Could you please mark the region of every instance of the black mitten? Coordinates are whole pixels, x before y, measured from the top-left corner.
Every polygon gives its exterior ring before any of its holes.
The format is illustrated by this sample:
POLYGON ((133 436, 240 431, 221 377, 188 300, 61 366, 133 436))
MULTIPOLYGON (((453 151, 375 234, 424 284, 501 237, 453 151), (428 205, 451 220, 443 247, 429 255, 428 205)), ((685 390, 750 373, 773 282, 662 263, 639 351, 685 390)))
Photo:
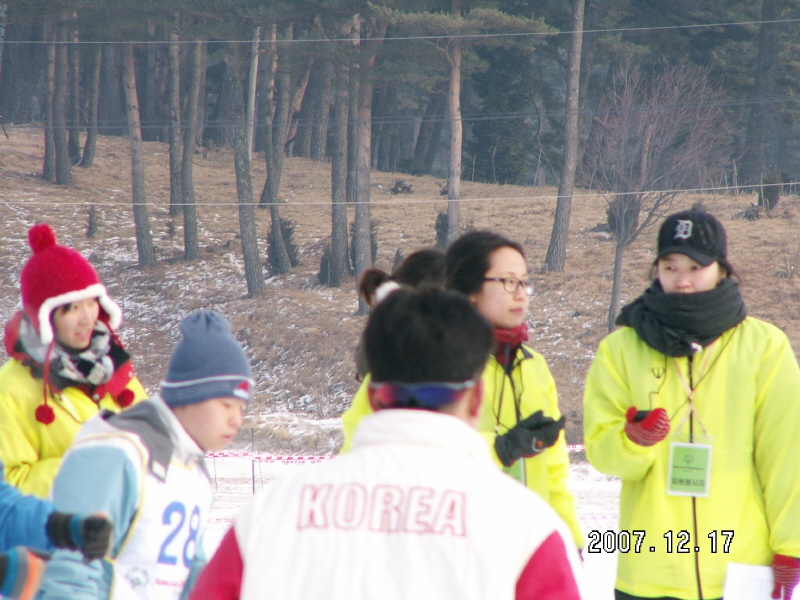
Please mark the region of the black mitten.
POLYGON ((107 554, 111 544, 113 532, 113 525, 107 517, 100 513, 89 515, 76 515, 56 511, 50 515, 46 526, 47 534, 55 547, 81 551, 85 558, 89 560, 103 557, 107 554))
POLYGON ((531 457, 554 445, 566 422, 563 416, 557 421, 543 415, 543 411, 539 410, 520 422, 504 434, 498 435, 495 440, 495 449, 498 457, 503 465, 508 467, 522 457, 531 457))

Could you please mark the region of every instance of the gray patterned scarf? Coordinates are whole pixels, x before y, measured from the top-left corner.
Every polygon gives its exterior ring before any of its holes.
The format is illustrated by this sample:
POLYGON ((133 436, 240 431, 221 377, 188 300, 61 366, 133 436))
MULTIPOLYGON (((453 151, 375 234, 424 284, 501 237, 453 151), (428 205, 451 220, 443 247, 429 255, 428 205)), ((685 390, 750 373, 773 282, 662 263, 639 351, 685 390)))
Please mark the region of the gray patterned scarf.
POLYGON ((44 366, 49 357, 52 383, 61 390, 71 384, 80 384, 92 386, 99 386, 109 381, 114 374, 115 366, 109 354, 111 347, 111 332, 106 324, 98 319, 89 347, 81 351, 65 348, 57 342, 52 345, 52 349, 41 341, 39 335, 25 315, 20 322, 19 339, 25 351, 32 360, 44 366), (65 380, 62 386, 58 379, 65 380))

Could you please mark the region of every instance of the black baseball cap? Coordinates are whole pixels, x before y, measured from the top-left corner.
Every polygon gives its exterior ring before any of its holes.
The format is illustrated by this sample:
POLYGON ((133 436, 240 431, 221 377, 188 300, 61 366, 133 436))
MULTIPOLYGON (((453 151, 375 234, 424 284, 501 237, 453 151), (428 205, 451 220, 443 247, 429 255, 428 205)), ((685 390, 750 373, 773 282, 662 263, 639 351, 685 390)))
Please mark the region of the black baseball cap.
POLYGON ((727 248, 725 231, 720 221, 710 214, 704 211, 694 209, 671 215, 665 220, 660 229, 658 239, 658 259, 669 253, 680 253, 688 256, 703 266, 707 266, 718 260, 727 258, 727 248))

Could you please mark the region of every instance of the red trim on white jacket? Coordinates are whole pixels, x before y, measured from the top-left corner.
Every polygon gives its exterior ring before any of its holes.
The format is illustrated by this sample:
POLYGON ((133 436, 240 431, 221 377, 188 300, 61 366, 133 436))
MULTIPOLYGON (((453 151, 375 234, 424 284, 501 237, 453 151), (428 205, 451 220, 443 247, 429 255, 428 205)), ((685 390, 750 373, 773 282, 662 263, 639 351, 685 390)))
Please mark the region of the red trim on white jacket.
POLYGON ((243 563, 233 526, 224 537, 218 549, 201 573, 188 600, 238 600, 240 596, 241 585, 243 572, 243 563))

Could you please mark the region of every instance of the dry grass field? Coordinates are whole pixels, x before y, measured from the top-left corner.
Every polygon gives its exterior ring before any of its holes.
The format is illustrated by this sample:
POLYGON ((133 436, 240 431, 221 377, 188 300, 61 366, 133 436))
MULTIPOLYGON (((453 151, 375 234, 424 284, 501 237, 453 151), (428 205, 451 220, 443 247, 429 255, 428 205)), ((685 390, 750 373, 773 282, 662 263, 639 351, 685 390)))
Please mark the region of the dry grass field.
MULTIPOLYGON (((282 216, 294 222, 300 265, 289 275, 269 278, 265 297, 248 299, 242 262, 232 154, 223 149, 196 156, 195 177, 202 258, 190 263, 182 261, 182 219, 169 217, 168 147, 162 143, 146 143, 146 188, 151 229, 157 249, 158 265, 145 270, 138 268, 132 216, 128 142, 125 138, 101 137, 93 169, 74 168, 74 184, 64 188, 42 181, 43 135, 39 129, 13 128, 0 139, 0 318, 4 323, 19 306, 18 271, 29 254, 25 232, 36 222, 50 222, 61 242, 78 248, 91 260, 125 313, 120 334, 134 357, 137 372, 148 390, 155 392, 177 333, 176 323, 191 310, 206 306, 228 316, 252 360, 259 389, 239 445, 254 444, 256 451, 303 453, 334 453, 340 441, 338 418, 356 389, 353 351, 365 318, 358 315, 354 279, 339 288, 322 287, 316 279, 323 248, 330 235, 330 165, 295 158, 287 160, 280 195, 282 216), (90 239, 85 235, 91 206, 99 217, 97 233, 90 239)), ((558 383, 562 409, 568 418, 568 441, 582 441, 581 402, 584 377, 598 343, 605 336, 614 246, 607 233, 592 231, 605 218, 603 197, 580 191, 574 200, 565 273, 545 273, 542 268, 555 210, 555 190, 462 182, 462 222, 470 227, 495 230, 523 243, 536 288, 528 321, 532 346, 544 354, 558 383)), ((681 198, 675 208, 687 208, 699 201, 722 220, 729 234, 729 257, 741 276, 749 313, 772 322, 787 332, 796 351, 800 350, 800 197, 784 196, 770 218, 750 221, 740 218, 755 196, 694 194, 681 198)), ((435 178, 372 172, 372 216, 377 226, 377 266, 390 270, 398 250, 405 254, 435 242, 434 219, 446 207, 435 178), (413 185, 413 194, 390 195, 389 190, 397 178, 413 185)), ((630 301, 648 285, 647 272, 653 257, 655 230, 637 240, 626 253, 622 289, 622 301, 630 301)), ((260 250, 264 259, 270 222, 268 210, 257 212, 260 250)), ((263 156, 253 159, 253 188, 258 195, 265 177, 263 156)))

